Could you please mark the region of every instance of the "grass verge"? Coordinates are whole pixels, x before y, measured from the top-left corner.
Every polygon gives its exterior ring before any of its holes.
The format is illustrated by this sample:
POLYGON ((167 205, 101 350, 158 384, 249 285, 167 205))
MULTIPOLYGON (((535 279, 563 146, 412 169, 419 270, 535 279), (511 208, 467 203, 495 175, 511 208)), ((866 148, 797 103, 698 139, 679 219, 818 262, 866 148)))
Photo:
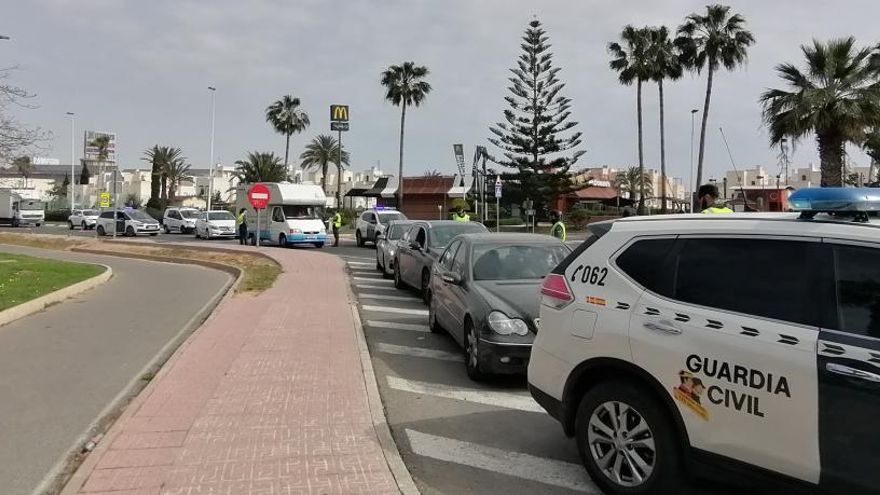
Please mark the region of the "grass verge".
POLYGON ((94 265, 43 259, 20 255, 0 253, 0 311, 4 310, 98 275, 104 271, 104 267, 94 265))
POLYGON ((147 256, 153 258, 179 262, 188 260, 212 262, 234 267, 240 269, 243 274, 242 279, 236 289, 236 293, 258 293, 270 288, 282 271, 280 265, 266 256, 244 252, 232 252, 174 246, 152 245, 118 242, 104 242, 94 239, 79 237, 66 237, 49 235, 0 233, 0 244, 7 244, 55 250, 70 250, 75 248, 96 250, 123 255, 147 256))

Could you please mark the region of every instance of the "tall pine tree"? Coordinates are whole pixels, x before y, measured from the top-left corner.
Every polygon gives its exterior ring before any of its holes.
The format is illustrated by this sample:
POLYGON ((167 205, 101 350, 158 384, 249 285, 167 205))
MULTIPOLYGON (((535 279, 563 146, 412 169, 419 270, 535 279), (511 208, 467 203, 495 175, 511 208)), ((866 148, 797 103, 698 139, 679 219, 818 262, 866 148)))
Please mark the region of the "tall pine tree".
POLYGON ((538 20, 532 20, 525 32, 521 46, 523 53, 517 58, 517 66, 511 70, 514 76, 509 78, 512 85, 508 87, 511 95, 504 97, 509 106, 504 112, 505 121, 489 128, 495 136, 488 138, 491 143, 502 150, 506 160, 499 160, 498 164, 514 170, 506 174, 505 197, 513 203, 519 203, 530 198, 539 212, 551 207, 557 198, 571 190, 569 168, 586 152, 582 150, 565 153, 581 145, 582 132, 574 132, 566 138, 565 133, 578 124, 568 120, 571 115, 571 99, 559 95, 565 85, 556 77, 561 68, 552 68, 552 55, 546 34, 538 20))

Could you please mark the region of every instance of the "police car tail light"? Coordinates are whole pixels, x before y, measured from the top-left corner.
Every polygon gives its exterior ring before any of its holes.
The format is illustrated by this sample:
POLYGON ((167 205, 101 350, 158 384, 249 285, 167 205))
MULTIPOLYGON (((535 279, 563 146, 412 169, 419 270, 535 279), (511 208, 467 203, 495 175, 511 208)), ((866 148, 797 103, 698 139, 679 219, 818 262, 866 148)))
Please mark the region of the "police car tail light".
POLYGON ((853 216, 855 221, 868 222, 868 212, 880 212, 880 190, 873 188, 807 188, 796 191, 788 198, 792 210, 801 212, 801 219, 811 219, 818 213, 827 213, 839 216, 853 216))
POLYGON ((543 304, 547 305, 556 309, 560 309, 571 303, 575 299, 572 294, 564 277, 558 274, 549 274, 544 280, 541 288, 542 300, 543 304))

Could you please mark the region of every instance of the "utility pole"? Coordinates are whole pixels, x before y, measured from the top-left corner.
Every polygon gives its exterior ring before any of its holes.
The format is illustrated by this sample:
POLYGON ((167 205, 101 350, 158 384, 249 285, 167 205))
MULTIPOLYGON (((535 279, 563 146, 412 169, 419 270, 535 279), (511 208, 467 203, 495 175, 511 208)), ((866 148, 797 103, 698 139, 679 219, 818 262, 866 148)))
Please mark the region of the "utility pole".
POLYGON ((690 175, 689 184, 691 187, 690 209, 692 213, 695 211, 695 206, 697 201, 696 192, 699 185, 694 183, 694 148, 695 116, 699 111, 698 109, 691 109, 691 128, 690 151, 690 175))
POLYGON ((69 184, 70 204, 71 215, 75 207, 75 186, 74 188, 75 180, 75 114, 72 112, 66 112, 66 115, 70 116, 71 120, 71 171, 69 184))
POLYGON ((342 156, 343 151, 342 144, 342 129, 343 128, 339 127, 338 132, 338 147, 339 145, 337 168, 337 210, 341 210, 342 194, 341 190, 342 178, 342 156))
POLYGON ((209 86, 208 88, 211 93, 211 120, 210 143, 209 179, 207 206, 207 211, 211 210, 212 205, 211 205, 213 193, 214 169, 214 147, 215 125, 215 101, 216 87, 209 86))
POLYGON ((118 202, 117 185, 118 179, 117 175, 118 171, 118 166, 113 171, 113 185, 114 215, 114 219, 113 238, 115 239, 117 235, 118 225, 118 217, 119 213, 118 208, 118 202))

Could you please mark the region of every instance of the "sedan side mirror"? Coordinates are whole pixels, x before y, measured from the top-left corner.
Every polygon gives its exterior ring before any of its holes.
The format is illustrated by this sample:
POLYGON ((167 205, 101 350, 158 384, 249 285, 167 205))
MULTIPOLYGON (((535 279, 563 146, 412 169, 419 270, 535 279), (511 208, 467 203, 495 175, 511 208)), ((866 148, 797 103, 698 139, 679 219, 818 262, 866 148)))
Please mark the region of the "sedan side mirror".
POLYGON ((378 240, 385 240, 386 238, 384 234, 380 234, 375 238, 378 240))
POLYGON ((441 275, 441 280, 446 283, 454 285, 459 285, 463 282, 461 277, 458 273, 451 272, 441 275))

